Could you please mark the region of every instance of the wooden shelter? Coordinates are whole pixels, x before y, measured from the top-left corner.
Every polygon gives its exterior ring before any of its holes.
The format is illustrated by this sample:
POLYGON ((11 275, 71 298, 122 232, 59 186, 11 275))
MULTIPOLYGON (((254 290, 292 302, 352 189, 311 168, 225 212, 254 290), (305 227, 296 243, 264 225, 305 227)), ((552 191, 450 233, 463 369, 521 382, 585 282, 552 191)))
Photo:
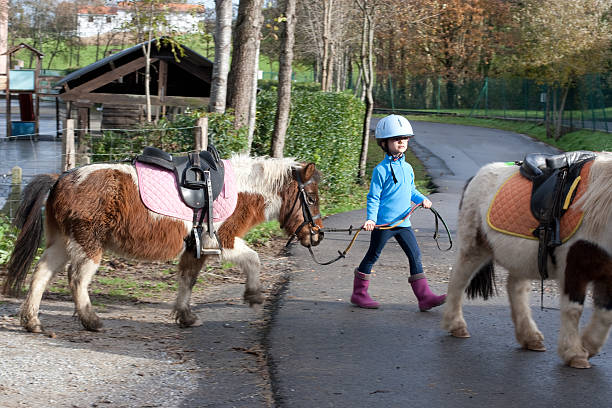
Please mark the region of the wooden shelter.
MULTIPOLYGON (((143 119, 146 104, 145 85, 145 55, 144 50, 149 42, 145 42, 111 55, 94 63, 69 74, 55 85, 61 87, 59 96, 67 105, 67 117, 72 117, 72 109, 78 109, 79 129, 88 128, 90 108, 94 107, 102 109, 102 128, 130 126, 143 119)), ((185 46, 175 47, 173 52, 172 46, 165 41, 154 39, 151 46, 150 93, 151 105, 157 108, 158 114, 164 115, 167 107, 203 107, 209 104, 213 65, 211 61, 185 46)))

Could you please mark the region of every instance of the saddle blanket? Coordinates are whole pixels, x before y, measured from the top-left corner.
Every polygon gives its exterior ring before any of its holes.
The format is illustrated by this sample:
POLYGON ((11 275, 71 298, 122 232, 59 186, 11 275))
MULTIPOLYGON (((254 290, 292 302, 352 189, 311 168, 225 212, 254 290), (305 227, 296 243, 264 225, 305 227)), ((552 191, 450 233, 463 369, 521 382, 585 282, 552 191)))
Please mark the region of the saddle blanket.
MULTIPOLYGON (((135 165, 137 172, 141 200, 147 208, 156 213, 173 217, 188 221, 193 221, 193 210, 184 203, 181 198, 177 181, 175 175, 172 171, 137 161, 135 165)), ((233 168, 231 162, 222 159, 225 171, 224 185, 218 196, 213 203, 213 222, 223 222, 235 211, 238 195, 233 168)))
MULTIPOLYGON (((533 216, 530 206, 532 186, 532 182, 523 176, 517 171, 504 182, 495 195, 489 207, 487 215, 487 222, 490 227, 500 232, 511 235, 534 240, 539 240, 532 233, 539 225, 538 220, 533 216)), ((583 213, 572 204, 563 215, 560 222, 560 233, 562 242, 567 241, 578 229, 582 221, 583 213)), ((583 166, 575 193, 574 204, 587 190, 589 171, 593 161, 589 161, 583 166)), ((564 202, 566 197, 561 197, 564 202)))

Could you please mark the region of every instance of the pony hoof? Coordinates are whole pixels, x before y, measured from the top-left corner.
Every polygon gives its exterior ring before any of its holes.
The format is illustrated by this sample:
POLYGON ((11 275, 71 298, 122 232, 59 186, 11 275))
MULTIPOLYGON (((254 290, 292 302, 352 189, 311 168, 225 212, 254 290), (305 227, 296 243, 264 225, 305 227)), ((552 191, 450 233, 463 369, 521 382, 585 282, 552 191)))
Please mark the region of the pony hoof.
POLYGON ((247 303, 252 307, 255 305, 259 304, 263 304, 265 299, 264 295, 260 292, 254 292, 245 291, 244 295, 244 299, 245 303, 247 303))
POLYGON ((35 333, 42 333, 45 331, 44 330, 41 324, 37 323, 32 323, 34 324, 28 324, 24 325, 24 327, 28 332, 35 333))
POLYGON ((186 317, 178 321, 178 324, 180 328, 188 328, 197 325, 198 320, 196 316, 195 315, 191 315, 191 316, 186 317))
POLYGON ((99 321, 94 321, 86 323, 83 323, 83 326, 87 331, 98 332, 102 331, 103 327, 103 323, 102 322, 98 320, 99 321))
POLYGON ((528 342, 525 346, 525 348, 529 350, 542 352, 546 351, 546 348, 544 344, 541 340, 535 340, 537 341, 528 342))
POLYGON ((454 337, 461 338, 467 338, 471 337, 469 332, 468 332, 467 328, 459 328, 457 329, 453 330, 449 333, 454 337))
POLYGON ((568 364, 568 365, 573 368, 584 369, 592 368, 590 364, 586 358, 578 357, 573 357, 568 364))

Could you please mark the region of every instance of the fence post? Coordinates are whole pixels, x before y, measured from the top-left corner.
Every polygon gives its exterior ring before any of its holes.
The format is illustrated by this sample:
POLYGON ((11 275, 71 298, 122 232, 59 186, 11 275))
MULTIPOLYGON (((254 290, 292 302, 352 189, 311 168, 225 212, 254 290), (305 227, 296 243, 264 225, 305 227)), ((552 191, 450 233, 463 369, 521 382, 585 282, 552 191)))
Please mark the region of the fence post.
POLYGON ((18 166, 14 166, 11 170, 11 185, 9 194, 3 207, 0 212, 7 215, 11 221, 13 220, 16 212, 19 205, 21 192, 22 176, 22 169, 18 166))
POLYGON ((195 129, 195 150, 198 151, 206 150, 208 143, 208 117, 202 117, 197 120, 197 123, 195 129))
POLYGON ((62 143, 62 155, 63 171, 66 171, 75 167, 76 161, 75 143, 74 134, 74 119, 66 119, 64 129, 64 133, 62 143))

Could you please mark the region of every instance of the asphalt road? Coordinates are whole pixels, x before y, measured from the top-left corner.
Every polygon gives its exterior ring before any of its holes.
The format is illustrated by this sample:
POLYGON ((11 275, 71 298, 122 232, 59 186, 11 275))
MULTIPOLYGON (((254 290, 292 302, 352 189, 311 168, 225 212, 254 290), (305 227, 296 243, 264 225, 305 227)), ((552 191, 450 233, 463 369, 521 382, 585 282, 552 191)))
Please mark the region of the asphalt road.
MULTIPOLYGON (((352 273, 367 249, 370 234, 362 233, 346 258, 328 266, 319 266, 312 261, 304 248, 296 247, 292 253, 302 267, 292 275, 274 316, 267 339, 275 396, 279 407, 521 407, 610 407, 612 394, 612 347, 609 341, 598 356, 592 358, 593 369, 577 370, 565 367, 555 352, 560 321, 557 298, 547 293, 544 304, 547 308, 540 310, 538 282, 534 282, 531 301, 534 318, 544 334, 548 352, 523 351, 516 342, 506 295, 487 301, 467 302, 464 312, 472 338, 454 339, 439 327, 442 308, 420 313, 407 280, 408 268, 405 256, 397 244, 390 240, 374 270, 369 293, 383 305, 379 310, 358 309, 348 304, 352 288, 352 273)), ((430 196, 435 208, 442 214, 454 233, 457 221, 457 207, 463 183, 487 162, 521 160, 527 152, 555 152, 553 148, 520 135, 497 130, 451 125, 414 122, 416 136, 411 143, 439 187, 439 192, 430 196)), ((425 210, 418 210, 412 218, 422 252, 424 268, 436 293, 445 292, 455 252, 439 252, 432 239, 434 218, 425 210)), ((330 233, 315 252, 321 261, 331 259, 347 246, 350 236, 330 233)), ((359 227, 365 220, 365 210, 333 215, 324 221, 327 228, 359 227)), ((583 319, 589 315, 590 303, 583 319)))

